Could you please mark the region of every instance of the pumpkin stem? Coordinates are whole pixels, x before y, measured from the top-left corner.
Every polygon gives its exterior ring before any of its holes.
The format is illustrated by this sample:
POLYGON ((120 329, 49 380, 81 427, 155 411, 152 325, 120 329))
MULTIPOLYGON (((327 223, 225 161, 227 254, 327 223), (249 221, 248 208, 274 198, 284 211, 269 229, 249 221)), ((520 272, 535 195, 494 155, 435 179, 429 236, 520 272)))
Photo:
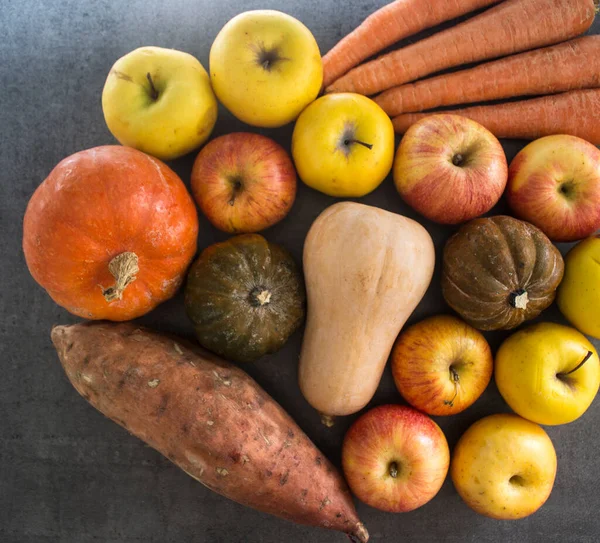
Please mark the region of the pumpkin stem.
POLYGON ((527 291, 523 289, 519 289, 513 292, 509 296, 509 302, 512 307, 519 309, 525 310, 529 302, 528 295, 527 291))
POLYGON ((132 252, 124 252, 114 257, 110 262, 108 266, 110 272, 116 280, 115 285, 105 289, 101 287, 104 296, 107 302, 111 302, 122 299, 123 292, 129 284, 136 280, 136 275, 139 271, 138 262, 138 256, 132 252))
POLYGON ((321 416, 321 420, 322 424, 329 428, 333 427, 335 418, 334 417, 330 415, 322 414, 321 416))

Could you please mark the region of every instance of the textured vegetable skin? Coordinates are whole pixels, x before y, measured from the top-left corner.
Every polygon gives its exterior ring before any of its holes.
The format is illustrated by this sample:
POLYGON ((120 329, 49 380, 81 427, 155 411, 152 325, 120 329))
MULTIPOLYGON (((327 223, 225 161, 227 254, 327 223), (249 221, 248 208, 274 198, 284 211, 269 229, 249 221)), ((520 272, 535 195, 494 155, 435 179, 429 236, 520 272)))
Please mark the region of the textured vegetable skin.
POLYGON ((341 476, 279 405, 249 376, 240 369, 182 340, 162 335, 129 323, 115 324, 99 322, 53 327, 52 339, 68 378, 79 393, 98 410, 163 454, 191 476, 209 488, 237 502, 292 521, 346 532, 354 541, 363 543, 368 540, 368 533, 358 518, 347 487, 341 476))
POLYGON ((234 362, 253 362, 265 354, 278 351, 304 320, 306 296, 302 274, 288 251, 257 234, 247 234, 234 237, 206 248, 192 265, 188 274, 185 295, 186 312, 193 323, 198 342, 205 348, 234 362))
POLYGON ((529 223, 501 215, 476 219, 465 224, 447 241, 443 252, 442 293, 447 303, 468 323, 481 330, 507 330, 515 328, 527 320, 535 318, 553 302, 564 271, 564 263, 560 252, 541 230, 529 223))

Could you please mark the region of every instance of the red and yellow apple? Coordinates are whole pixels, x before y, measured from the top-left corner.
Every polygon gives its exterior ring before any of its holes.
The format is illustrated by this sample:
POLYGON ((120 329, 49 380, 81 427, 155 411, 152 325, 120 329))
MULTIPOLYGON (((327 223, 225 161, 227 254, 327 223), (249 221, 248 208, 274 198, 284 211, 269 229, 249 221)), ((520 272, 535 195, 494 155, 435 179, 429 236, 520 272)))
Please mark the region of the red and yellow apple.
POLYGON ((292 154, 300 179, 309 186, 330 196, 343 197, 361 197, 376 189, 391 171, 394 153, 394 130, 391 121, 385 112, 373 101, 366 97, 354 93, 326 94, 314 102, 305 109, 297 120, 292 137, 292 154))
POLYGON ((202 149, 196 159, 192 170, 191 181, 192 192, 201 210, 213 225, 221 230, 231 233, 251 233, 260 231, 278 222, 288 214, 295 200, 297 182, 293 163, 284 148, 270 138, 258 134, 246 133, 232 133, 213 140, 202 149))
POLYGON ((529 144, 515 157, 510 166, 507 193, 508 203, 516 216, 537 226, 553 241, 575 241, 591 235, 600 227, 600 150, 590 143, 578 137, 567 135, 555 135, 541 138, 529 144))
POLYGON ((564 316, 580 331, 595 338, 600 339, 600 234, 582 241, 572 248, 565 257, 565 273, 557 293, 557 303, 564 316))
POLYGON ((484 336, 477 330, 456 317, 441 315, 426 319, 405 329, 399 336, 392 351, 391 363, 393 378, 398 389, 407 402, 416 408, 431 415, 451 415, 463 411, 477 400, 489 384, 493 370, 493 359, 491 350, 484 336))
POLYGON ((177 50, 154 47, 141 47, 127 54, 116 61, 109 73, 102 92, 102 107, 106 123, 113 136, 123 145, 135 148, 164 160, 173 160, 197 148, 209 138, 217 118, 218 107, 208 74, 199 61, 191 55, 177 50))
POLYGON ((476 122, 461 116, 444 114, 428 116, 411 126, 402 139, 395 158, 393 173, 396 188, 405 202, 428 219, 443 224, 458 224, 479 216, 487 212, 497 203, 504 191, 507 180, 507 162, 502 146, 492 133, 476 122))
POLYGON ((540 426, 513 414, 499 414, 486 417, 476 422, 462 435, 453 452, 451 467, 451 477, 454 485, 461 498, 476 512, 491 518, 507 520, 523 518, 532 514, 542 506, 551 494, 557 469, 557 457, 552 441, 540 426))
POLYGON ((342 462, 344 474, 353 493, 364 503, 384 511, 393 512, 406 512, 416 509, 429 501, 438 493, 447 475, 450 455, 446 438, 437 424, 427 416, 409 407, 394 405, 386 405, 372 409, 360 417, 345 434, 342 450, 342 462))
POLYGON ((228 22, 217 35, 210 50, 210 76, 215 93, 224 106, 239 119, 253 126, 268 127, 280 127, 295 120, 303 109, 317 97, 322 84, 323 73, 321 57, 317 42, 307 27, 292 16, 273 10, 256 10, 239 14, 228 22))
POLYGON ((495 362, 495 378, 498 389, 506 402, 517 414, 538 424, 555 425, 568 423, 577 419, 588 409, 595 397, 600 386, 600 362, 594 346, 579 332, 573 328, 558 324, 546 322, 532 325, 513 334, 504 341, 497 352, 495 362))

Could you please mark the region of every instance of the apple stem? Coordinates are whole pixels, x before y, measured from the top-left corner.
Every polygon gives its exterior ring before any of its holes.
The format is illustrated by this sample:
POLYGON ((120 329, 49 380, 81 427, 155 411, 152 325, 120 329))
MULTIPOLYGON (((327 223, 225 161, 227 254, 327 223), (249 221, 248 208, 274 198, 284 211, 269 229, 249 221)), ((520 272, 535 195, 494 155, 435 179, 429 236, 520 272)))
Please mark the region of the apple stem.
POLYGON ((458 153, 459 154, 454 155, 452 159, 452 161, 453 165, 458 166, 460 166, 464 161, 464 157, 462 154, 458 153))
POLYGON ((458 394, 458 384, 460 380, 460 378, 458 372, 452 367, 449 368, 449 369, 455 388, 455 390, 454 395, 450 401, 446 400, 444 401, 444 405, 446 405, 450 407, 454 407, 454 402, 458 394))
POLYGON ((229 201, 229 205, 232 206, 235 204, 235 200, 238 194, 241 190, 242 189, 242 185, 241 181, 237 180, 234 180, 233 183, 232 193, 231 197, 229 201))
POLYGON ((398 466, 396 462, 392 462, 389 466, 389 473, 392 478, 397 478, 398 474, 398 466))
POLYGON ((345 140, 344 141, 344 146, 348 146, 355 143, 363 146, 370 150, 372 150, 373 146, 373 144, 369 144, 359 140, 353 139, 347 139, 345 140))
POLYGON ((568 372, 564 373, 559 373, 558 376, 561 377, 569 375, 575 372, 581 368, 591 357, 594 353, 592 351, 588 351, 588 352, 582 361, 573 369, 568 372))
POLYGON ((152 100, 156 101, 160 95, 155 87, 150 73, 148 72, 146 76, 151 88, 151 96, 152 100))

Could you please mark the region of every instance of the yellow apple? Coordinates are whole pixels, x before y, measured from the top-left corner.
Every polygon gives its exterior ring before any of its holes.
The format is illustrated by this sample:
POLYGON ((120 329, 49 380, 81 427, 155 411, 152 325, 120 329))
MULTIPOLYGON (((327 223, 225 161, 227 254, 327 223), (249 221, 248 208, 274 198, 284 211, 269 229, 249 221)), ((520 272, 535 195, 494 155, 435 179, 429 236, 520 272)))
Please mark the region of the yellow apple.
POLYGON ((497 386, 504 399, 515 412, 525 418, 543 425, 555 425, 568 423, 580 417, 588 408, 597 394, 600 384, 600 362, 594 346, 578 331, 570 327, 553 323, 539 323, 518 331, 505 340, 498 350, 495 361, 495 378, 497 386))
POLYGON ((322 84, 323 73, 321 57, 317 42, 307 27, 298 20, 282 12, 271 10, 257 10, 243 13, 233 18, 219 32, 210 50, 210 74, 213 87, 218 98, 233 115, 250 125, 261 127, 279 127, 294 121, 303 109, 317 97, 322 84))
POLYGON ((198 147, 208 139, 216 122, 218 106, 206 71, 196 58, 184 52, 156 47, 141 47, 120 58, 113 66, 108 75, 102 94, 102 106, 105 120, 110 131, 121 144, 135 148, 164 160, 171 160, 188 153, 198 147))
POLYGON ((361 95, 350 93, 327 94, 314 102, 304 110, 296 122, 292 139, 292 154, 300 179, 309 186, 331 196, 342 197, 362 197, 377 188, 389 173, 392 167, 394 152, 394 129, 391 121, 385 112, 373 101, 361 95))
POLYGON ((546 502, 553 488, 557 465, 556 453, 550 438, 541 427, 516 415, 508 414, 499 414, 486 417, 473 424, 461 437, 454 450, 450 468, 452 481, 461 498, 476 512, 495 519, 519 519, 530 515, 536 511, 546 502))
POLYGON ((600 339, 600 235, 583 240, 570 250, 565 259, 565 274, 558 290, 557 300, 559 308, 565 317, 580 331, 596 338, 600 339))

